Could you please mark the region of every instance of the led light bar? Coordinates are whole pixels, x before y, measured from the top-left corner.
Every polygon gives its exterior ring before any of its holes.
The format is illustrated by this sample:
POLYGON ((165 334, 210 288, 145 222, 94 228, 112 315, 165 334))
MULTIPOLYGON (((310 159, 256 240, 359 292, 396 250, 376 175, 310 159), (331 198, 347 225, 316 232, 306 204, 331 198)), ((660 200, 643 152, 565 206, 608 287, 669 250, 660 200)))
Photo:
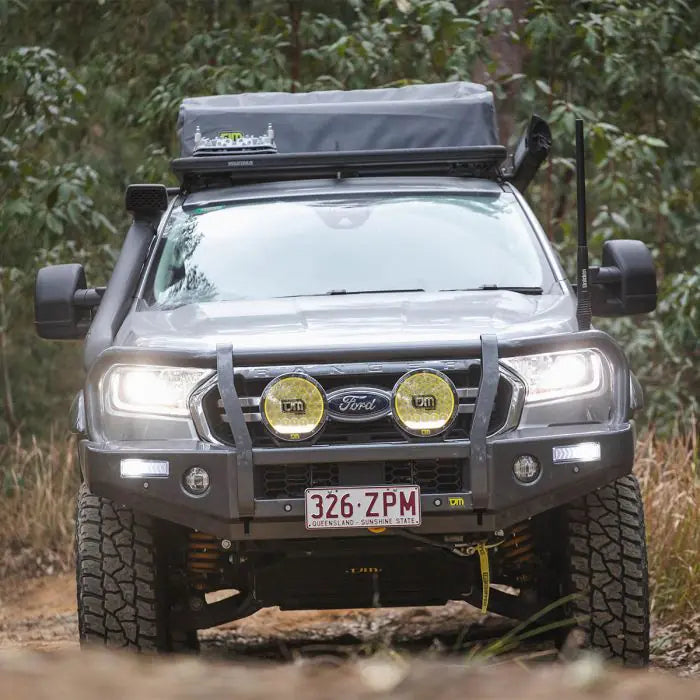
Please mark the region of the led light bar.
POLYGON ((565 446, 556 446, 552 448, 552 458, 554 463, 591 462, 599 461, 601 457, 601 450, 599 442, 583 442, 565 446))
POLYGON ((169 461, 148 460, 137 458, 127 458, 120 461, 120 474, 121 478, 164 478, 169 476, 169 461))

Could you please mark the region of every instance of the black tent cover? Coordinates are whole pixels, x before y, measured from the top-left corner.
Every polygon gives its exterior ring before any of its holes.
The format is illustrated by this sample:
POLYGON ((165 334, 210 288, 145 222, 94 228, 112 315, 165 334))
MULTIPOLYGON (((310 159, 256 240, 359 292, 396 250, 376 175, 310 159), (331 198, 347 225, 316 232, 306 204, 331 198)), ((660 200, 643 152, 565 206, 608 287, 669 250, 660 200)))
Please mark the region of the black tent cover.
POLYGON ((182 157, 192 156, 197 128, 203 137, 211 138, 233 132, 256 136, 267 134, 268 124, 273 126, 278 152, 283 153, 302 153, 420 148, 489 146, 499 144, 493 96, 484 86, 467 82, 446 83, 361 90, 296 93, 267 92, 187 98, 181 104, 178 121, 182 157))

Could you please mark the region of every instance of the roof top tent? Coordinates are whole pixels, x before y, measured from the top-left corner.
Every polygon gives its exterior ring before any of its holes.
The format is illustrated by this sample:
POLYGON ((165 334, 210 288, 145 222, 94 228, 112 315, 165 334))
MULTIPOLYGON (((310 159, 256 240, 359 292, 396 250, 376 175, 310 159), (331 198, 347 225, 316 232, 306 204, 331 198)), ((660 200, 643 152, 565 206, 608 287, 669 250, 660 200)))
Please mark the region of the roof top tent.
POLYGON ((188 98, 181 103, 178 122, 182 156, 173 161, 173 169, 186 191, 216 185, 289 179, 370 175, 454 175, 495 178, 503 177, 501 166, 506 157, 506 149, 499 144, 493 95, 482 85, 466 82, 452 82, 395 88, 299 93, 254 93, 188 98))
POLYGON ((213 138, 223 135, 264 135, 272 124, 278 153, 307 153, 498 145, 498 139, 493 96, 484 86, 465 82, 447 83, 376 89, 298 93, 255 93, 189 98, 182 101, 178 122, 182 158, 194 155, 196 138, 213 138))

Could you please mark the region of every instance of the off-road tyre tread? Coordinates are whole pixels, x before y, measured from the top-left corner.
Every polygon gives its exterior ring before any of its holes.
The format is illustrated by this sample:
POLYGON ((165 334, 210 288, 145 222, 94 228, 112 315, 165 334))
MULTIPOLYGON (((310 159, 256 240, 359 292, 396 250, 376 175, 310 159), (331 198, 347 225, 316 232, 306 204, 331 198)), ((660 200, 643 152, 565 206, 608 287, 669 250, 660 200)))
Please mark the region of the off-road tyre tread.
POLYGON ((570 604, 570 610, 586 637, 584 645, 611 659, 633 667, 647 666, 649 659, 649 604, 648 573, 643 505, 637 479, 629 474, 566 506, 564 510, 567 539, 566 544, 566 585, 568 592, 579 594, 570 604))
POLYGON ((143 652, 190 651, 196 648, 196 633, 170 634, 168 628, 168 613, 165 587, 156 544, 155 523, 150 517, 103 498, 91 494, 84 483, 78 494, 75 544, 79 635, 82 645, 94 644, 102 646, 126 648, 143 652))

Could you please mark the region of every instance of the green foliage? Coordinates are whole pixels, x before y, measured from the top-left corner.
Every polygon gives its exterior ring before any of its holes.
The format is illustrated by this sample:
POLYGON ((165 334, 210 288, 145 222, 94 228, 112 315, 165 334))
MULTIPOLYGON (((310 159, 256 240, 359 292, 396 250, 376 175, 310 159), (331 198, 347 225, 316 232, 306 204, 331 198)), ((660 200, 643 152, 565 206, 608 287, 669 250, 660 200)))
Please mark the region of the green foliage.
POLYGON ((91 195, 96 188, 98 176, 93 168, 76 160, 75 141, 79 123, 84 116, 80 109, 87 91, 66 68, 54 50, 40 46, 7 50, 0 58, 0 171, 0 230, 2 234, 2 256, 0 260, 0 362, 5 422, 10 429, 17 429, 27 417, 40 416, 46 409, 55 411, 63 403, 70 384, 63 382, 68 377, 78 378, 69 370, 56 380, 56 359, 61 357, 77 368, 78 353, 61 353, 58 348, 41 348, 34 337, 31 325, 32 287, 36 269, 43 264, 68 260, 75 256, 88 264, 102 252, 90 234, 97 231, 115 232, 114 226, 96 207, 91 195))
POLYGON ((666 425, 696 409, 700 385, 697 369, 699 251, 698 196, 700 189, 700 9, 682 0, 659 3, 640 0, 481 2, 473 0, 351 0, 343 4, 309 0, 242 0, 233 4, 208 0, 132 0, 128 2, 0 0, 0 259, 0 388, 6 426, 41 430, 44 418, 65 409, 79 378, 79 348, 46 344, 32 337, 30 291, 37 267, 50 261, 82 260, 93 284, 105 282, 128 220, 121 204, 125 185, 133 181, 173 181, 167 166, 176 149, 175 121, 182 96, 264 90, 342 89, 461 79, 486 80, 518 124, 534 110, 551 121, 555 155, 528 196, 571 273, 574 245, 573 126, 577 114, 586 117, 589 151, 588 180, 593 259, 606 239, 617 237, 639 237, 652 246, 658 266, 662 301, 654 316, 602 323, 624 344, 647 391, 648 417, 666 425), (517 54, 504 70, 503 50, 517 54))
POLYGON ((697 215, 700 205, 700 11, 682 0, 659 3, 612 0, 583 3, 538 0, 532 3, 523 35, 532 53, 522 84, 520 109, 547 114, 553 129, 555 152, 552 164, 531 194, 541 219, 572 273, 575 259, 573 167, 574 118, 581 115, 586 121, 589 151, 587 178, 591 247, 597 253, 605 240, 621 237, 640 238, 652 248, 659 271, 660 305, 653 316, 598 323, 621 341, 647 393, 647 418, 668 427, 678 419, 689 424, 700 394, 700 374, 697 369, 700 326, 696 312, 700 298, 700 226, 697 215))

